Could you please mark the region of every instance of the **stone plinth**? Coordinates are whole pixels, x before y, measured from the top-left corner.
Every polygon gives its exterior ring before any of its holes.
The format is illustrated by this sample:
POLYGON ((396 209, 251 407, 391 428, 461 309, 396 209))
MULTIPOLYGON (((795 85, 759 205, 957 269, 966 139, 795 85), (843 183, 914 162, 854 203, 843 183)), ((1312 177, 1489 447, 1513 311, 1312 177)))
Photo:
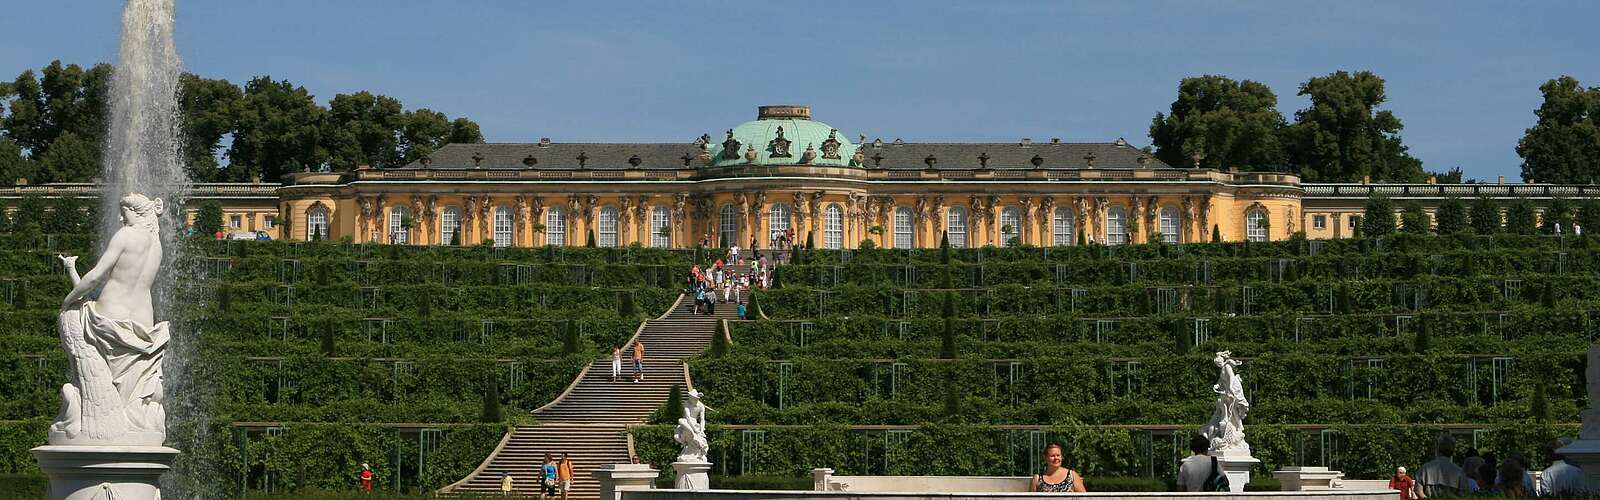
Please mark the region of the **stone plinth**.
POLYGON ((160 498, 159 482, 161 475, 168 471, 179 453, 176 449, 159 446, 96 446, 46 445, 31 450, 50 481, 50 499, 55 500, 94 500, 108 498, 143 500, 160 498))
POLYGON ((600 500, 620 500, 622 491, 635 490, 645 490, 653 488, 659 472, 646 464, 606 464, 590 474, 600 483, 600 500))
POLYGON ((676 489, 687 490, 709 490, 709 473, 712 464, 708 462, 683 462, 679 461, 672 464, 676 474, 674 485, 676 489))
POLYGON ((1563 456, 1568 463, 1578 467, 1583 471, 1584 481, 1588 491, 1600 491, 1600 440, 1590 439, 1580 439, 1565 447, 1558 449, 1557 453, 1563 456))
POLYGON ((1245 487, 1249 482, 1251 468, 1261 461, 1246 453, 1232 454, 1225 451, 1215 455, 1229 480, 1230 491, 1237 493, 1245 491, 1245 487))
POLYGON ((1272 475, 1280 482, 1282 491, 1317 491, 1334 489, 1343 476, 1343 472, 1331 470, 1326 467, 1285 467, 1283 470, 1273 471, 1272 475))

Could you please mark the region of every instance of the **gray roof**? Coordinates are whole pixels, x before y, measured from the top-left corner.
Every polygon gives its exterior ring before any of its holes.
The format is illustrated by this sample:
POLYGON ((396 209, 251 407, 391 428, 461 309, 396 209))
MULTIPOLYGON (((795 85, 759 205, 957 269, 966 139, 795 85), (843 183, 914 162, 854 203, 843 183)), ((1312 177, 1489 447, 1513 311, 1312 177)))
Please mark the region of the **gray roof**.
MULTIPOLYGON (((1028 145, 1016 143, 868 143, 862 148, 867 168, 904 169, 926 169, 929 156, 935 158, 934 167, 943 170, 980 169, 980 157, 987 156, 987 167, 993 169, 1033 169, 1032 160, 1037 157, 1042 161, 1038 168, 1055 169, 1067 168, 1080 169, 1089 167, 1087 156, 1094 156, 1094 168, 1113 169, 1136 169, 1139 157, 1148 157, 1150 168, 1171 168, 1154 157, 1125 143, 1035 143, 1028 145)), ((619 170, 631 168, 630 160, 637 155, 640 169, 671 169, 694 168, 704 165, 697 159, 700 151, 699 145, 688 143, 572 143, 462 144, 445 145, 430 156, 428 168, 444 169, 482 168, 489 169, 539 169, 566 170, 578 168, 580 154, 584 159, 582 167, 597 170, 619 170), (525 164, 530 157, 532 166, 525 164)), ((419 161, 409 164, 404 168, 423 168, 419 161)))

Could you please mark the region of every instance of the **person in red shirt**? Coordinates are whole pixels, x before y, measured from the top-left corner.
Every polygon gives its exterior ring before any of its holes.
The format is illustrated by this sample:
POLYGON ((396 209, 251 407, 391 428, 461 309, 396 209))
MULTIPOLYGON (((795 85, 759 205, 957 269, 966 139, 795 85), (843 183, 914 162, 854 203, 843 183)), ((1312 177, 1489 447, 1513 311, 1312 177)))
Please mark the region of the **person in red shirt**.
POLYGON ((360 486, 363 492, 370 494, 372 490, 373 477, 374 477, 373 473, 367 463, 362 463, 362 471, 360 474, 360 486))
POLYGON ((1396 473, 1390 480, 1388 484, 1388 489, 1398 490, 1400 500, 1411 500, 1413 497, 1413 492, 1415 485, 1415 481, 1407 473, 1405 467, 1398 467, 1396 473))

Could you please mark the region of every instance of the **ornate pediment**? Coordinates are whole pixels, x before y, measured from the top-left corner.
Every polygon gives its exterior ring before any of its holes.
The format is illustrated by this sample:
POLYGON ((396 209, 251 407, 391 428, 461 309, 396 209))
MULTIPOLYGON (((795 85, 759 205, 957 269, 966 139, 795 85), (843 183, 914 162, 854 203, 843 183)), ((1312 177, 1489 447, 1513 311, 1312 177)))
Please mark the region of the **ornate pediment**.
POLYGON ((836 139, 837 129, 831 129, 828 138, 822 144, 821 149, 822 159, 841 159, 839 152, 842 143, 836 139))
POLYGON ((779 126, 776 130, 776 136, 773 140, 769 142, 769 149, 770 157, 775 158, 788 158, 792 156, 790 150, 792 142, 785 138, 783 127, 779 126))

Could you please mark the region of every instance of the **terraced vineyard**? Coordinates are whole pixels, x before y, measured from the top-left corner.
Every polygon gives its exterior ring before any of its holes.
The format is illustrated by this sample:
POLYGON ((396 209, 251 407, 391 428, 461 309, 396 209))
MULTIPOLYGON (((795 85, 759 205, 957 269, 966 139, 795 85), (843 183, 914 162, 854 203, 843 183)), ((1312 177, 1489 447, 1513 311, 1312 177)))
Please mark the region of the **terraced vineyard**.
MULTIPOLYGON (((1186 449, 1188 435, 1209 418, 1214 398, 1212 352, 1229 350, 1246 362, 1240 370, 1252 405, 1246 432, 1264 473, 1285 465, 1329 465, 1354 477, 1381 477, 1397 466, 1423 463, 1435 433, 1447 428, 1472 445, 1500 452, 1520 449, 1543 465, 1540 446, 1555 436, 1572 434, 1583 397, 1583 353, 1600 328, 1600 240, 1538 237, 1420 237, 1405 235, 1378 240, 964 250, 820 252, 777 271, 780 288, 755 294, 765 319, 734 324, 726 355, 703 355, 690 364, 695 386, 707 393, 719 424, 713 459, 723 474, 805 476, 811 467, 834 467, 842 474, 1027 474, 1036 469, 1038 452, 1051 439, 1067 445, 1069 465, 1095 478, 1169 478, 1186 449)), ((647 460, 659 463, 671 450, 669 429, 654 427, 634 431, 647 460)))

